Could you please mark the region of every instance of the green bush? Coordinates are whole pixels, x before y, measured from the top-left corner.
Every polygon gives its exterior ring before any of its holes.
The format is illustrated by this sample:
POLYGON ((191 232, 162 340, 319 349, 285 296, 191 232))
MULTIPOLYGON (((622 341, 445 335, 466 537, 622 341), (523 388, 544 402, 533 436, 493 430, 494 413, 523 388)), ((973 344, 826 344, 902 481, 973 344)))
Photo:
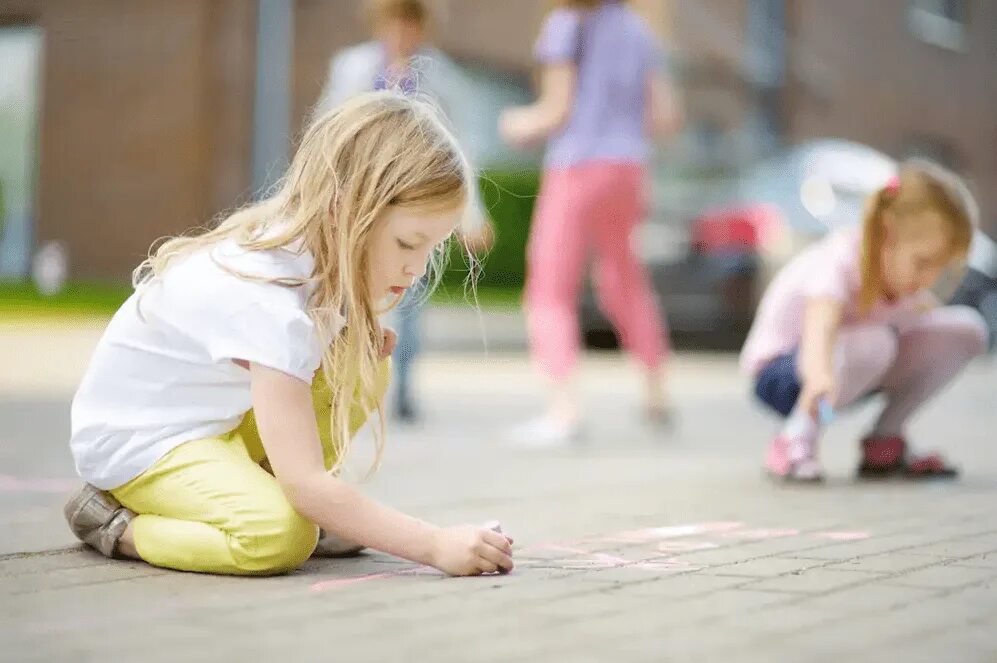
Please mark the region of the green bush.
MULTIPOLYGON (((496 237, 491 251, 482 258, 482 270, 476 284, 484 299, 493 298, 488 295, 488 291, 519 294, 524 283, 525 251, 534 206, 539 186, 539 173, 534 170, 517 170, 513 171, 491 171, 481 175, 480 186, 483 203, 492 221, 496 237)), ((448 268, 443 278, 441 289, 447 292, 462 291, 468 275, 468 262, 456 244, 451 251, 448 268)))
POLYGON ((55 295, 49 296, 40 293, 33 284, 27 281, 0 281, 0 316, 14 313, 43 314, 47 313, 77 315, 112 315, 130 295, 132 291, 130 286, 124 283, 114 284, 101 283, 71 282, 67 283, 62 291, 55 295))

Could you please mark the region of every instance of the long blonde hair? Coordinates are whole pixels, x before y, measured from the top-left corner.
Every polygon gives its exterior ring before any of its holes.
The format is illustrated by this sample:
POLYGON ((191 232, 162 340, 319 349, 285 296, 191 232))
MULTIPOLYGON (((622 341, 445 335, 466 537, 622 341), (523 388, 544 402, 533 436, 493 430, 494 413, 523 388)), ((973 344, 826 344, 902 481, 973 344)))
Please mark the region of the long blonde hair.
POLYGON ((945 223, 944 230, 948 235, 950 263, 964 261, 971 243, 974 229, 978 224, 978 207, 967 187, 957 175, 934 163, 923 159, 912 159, 902 164, 898 176, 871 196, 864 214, 861 268, 860 310, 867 313, 883 294, 883 280, 881 258, 886 235, 885 218, 887 211, 892 212, 902 230, 907 232, 922 230, 924 212, 937 212, 945 223))
MULTIPOLYGON (((380 461, 384 435, 384 416, 378 401, 377 382, 381 334, 376 301, 372 301, 368 284, 369 263, 368 242, 375 223, 389 206, 444 211, 466 209, 473 174, 454 136, 432 104, 389 91, 361 94, 315 118, 304 134, 287 173, 268 198, 232 213, 211 231, 172 238, 153 250, 132 276, 136 289, 161 275, 180 258, 225 240, 233 240, 246 250, 262 251, 285 247, 299 241, 315 260, 310 279, 272 281, 286 287, 314 286, 306 307, 323 345, 322 369, 332 392, 332 434, 337 470, 350 450, 349 412, 355 395, 368 418, 377 411, 375 470, 380 461), (340 314, 349 321, 342 333, 335 334, 340 314)), ((431 288, 438 283, 446 247, 437 247, 429 267, 431 288)))

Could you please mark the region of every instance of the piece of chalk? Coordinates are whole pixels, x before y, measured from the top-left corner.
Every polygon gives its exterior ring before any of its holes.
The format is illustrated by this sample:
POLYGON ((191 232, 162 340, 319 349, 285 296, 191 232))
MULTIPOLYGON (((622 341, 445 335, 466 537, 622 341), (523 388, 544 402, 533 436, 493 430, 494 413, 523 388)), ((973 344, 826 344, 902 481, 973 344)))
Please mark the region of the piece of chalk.
POLYGON ((818 404, 818 416, 821 424, 826 426, 832 422, 835 416, 834 410, 830 403, 827 400, 821 399, 818 404))
MULTIPOLYGON (((500 522, 496 520, 488 522, 484 524, 484 528, 493 531, 497 533, 502 534, 502 530, 500 522)), ((502 575, 505 575, 509 573, 509 570, 500 567, 496 572, 502 575)))

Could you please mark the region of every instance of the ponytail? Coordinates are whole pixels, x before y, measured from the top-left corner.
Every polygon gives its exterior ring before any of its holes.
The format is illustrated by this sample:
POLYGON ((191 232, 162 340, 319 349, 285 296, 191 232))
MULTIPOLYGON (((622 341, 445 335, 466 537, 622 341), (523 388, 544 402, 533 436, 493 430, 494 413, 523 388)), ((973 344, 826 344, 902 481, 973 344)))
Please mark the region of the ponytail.
POLYGON ((867 206, 863 221, 863 234, 861 264, 861 280, 859 302, 860 313, 867 314, 881 295, 883 287, 882 278, 881 256, 886 234, 884 218, 885 212, 896 198, 897 190, 891 183, 874 193, 867 206))

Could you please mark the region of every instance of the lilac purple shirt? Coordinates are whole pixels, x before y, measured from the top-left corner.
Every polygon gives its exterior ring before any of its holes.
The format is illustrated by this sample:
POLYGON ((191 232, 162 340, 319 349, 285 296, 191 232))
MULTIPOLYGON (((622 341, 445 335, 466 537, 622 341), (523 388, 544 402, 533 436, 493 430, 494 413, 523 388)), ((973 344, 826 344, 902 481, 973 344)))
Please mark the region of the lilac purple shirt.
POLYGON ((535 47, 535 57, 542 64, 574 63, 577 67, 577 82, 575 102, 566 126, 549 140, 545 163, 547 167, 562 168, 592 161, 632 162, 643 163, 650 157, 651 145, 645 122, 645 100, 648 75, 661 65, 662 54, 649 27, 637 14, 620 2, 609 0, 593 10, 557 9, 547 17, 535 47))

